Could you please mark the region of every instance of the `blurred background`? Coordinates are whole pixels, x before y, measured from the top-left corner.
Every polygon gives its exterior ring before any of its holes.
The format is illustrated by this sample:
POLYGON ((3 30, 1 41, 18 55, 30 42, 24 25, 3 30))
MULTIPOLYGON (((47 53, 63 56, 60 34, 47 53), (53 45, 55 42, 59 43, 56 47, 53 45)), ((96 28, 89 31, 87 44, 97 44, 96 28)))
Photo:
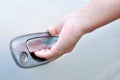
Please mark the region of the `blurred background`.
POLYGON ((103 27, 96 30, 91 33, 87 34, 81 38, 74 50, 69 54, 67 54, 56 60, 46 65, 28 69, 22 69, 17 66, 13 60, 9 49, 10 40, 14 38, 15 37, 26 34, 40 32, 46 31, 49 26, 53 26, 57 24, 63 16, 69 13, 80 9, 86 5, 91 1, 89 0, 38 0, 0 0, 0 79, 3 80, 74 80, 120 80, 120 20, 115 21, 103 27))

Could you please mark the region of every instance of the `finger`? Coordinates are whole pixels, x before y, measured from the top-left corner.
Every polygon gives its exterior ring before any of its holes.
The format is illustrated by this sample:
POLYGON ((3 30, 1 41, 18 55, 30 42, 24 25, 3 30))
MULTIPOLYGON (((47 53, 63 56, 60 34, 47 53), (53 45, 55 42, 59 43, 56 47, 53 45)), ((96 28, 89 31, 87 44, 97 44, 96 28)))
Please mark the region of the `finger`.
POLYGON ((55 26, 51 27, 49 27, 48 32, 53 36, 59 35, 63 27, 64 22, 62 20, 60 23, 55 26))
POLYGON ((44 58, 48 60, 54 60, 61 56, 61 55, 58 54, 54 52, 50 52, 52 51, 49 49, 43 49, 45 50, 37 51, 36 50, 35 54, 37 57, 44 58))
POLYGON ((39 51, 34 52, 36 53, 35 54, 37 57, 49 59, 45 56, 49 54, 50 54, 48 50, 44 49, 43 49, 39 51))

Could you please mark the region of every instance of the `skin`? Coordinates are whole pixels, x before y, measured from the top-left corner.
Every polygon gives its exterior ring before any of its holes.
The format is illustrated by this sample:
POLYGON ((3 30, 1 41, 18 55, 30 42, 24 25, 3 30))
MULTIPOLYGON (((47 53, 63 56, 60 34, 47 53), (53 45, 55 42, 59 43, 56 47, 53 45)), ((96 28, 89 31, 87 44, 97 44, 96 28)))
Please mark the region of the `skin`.
POLYGON ((55 45, 50 49, 44 49, 40 51, 36 51, 35 54, 35 55, 39 57, 49 59, 47 60, 52 60, 56 59, 64 54, 71 52, 79 40, 84 34, 94 31, 94 30, 115 20, 120 18, 120 0, 92 0, 90 3, 80 10, 67 15, 63 17, 61 21, 56 25, 52 27, 49 28, 49 33, 53 36, 59 35, 59 38, 55 45))

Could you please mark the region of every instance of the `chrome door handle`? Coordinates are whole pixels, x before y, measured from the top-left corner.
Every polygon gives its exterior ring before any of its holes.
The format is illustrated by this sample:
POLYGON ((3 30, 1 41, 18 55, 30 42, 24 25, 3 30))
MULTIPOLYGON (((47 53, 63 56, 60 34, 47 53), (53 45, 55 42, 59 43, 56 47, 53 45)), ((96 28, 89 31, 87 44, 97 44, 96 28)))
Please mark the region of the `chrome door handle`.
POLYGON ((10 48, 12 56, 17 65, 23 68, 29 68, 45 64, 50 62, 49 60, 42 58, 40 58, 34 55, 34 52, 39 50, 47 48, 51 48, 57 40, 58 38, 58 36, 52 36, 47 32, 43 32, 45 33, 37 33, 31 34, 20 36, 11 40, 10 44, 10 48))

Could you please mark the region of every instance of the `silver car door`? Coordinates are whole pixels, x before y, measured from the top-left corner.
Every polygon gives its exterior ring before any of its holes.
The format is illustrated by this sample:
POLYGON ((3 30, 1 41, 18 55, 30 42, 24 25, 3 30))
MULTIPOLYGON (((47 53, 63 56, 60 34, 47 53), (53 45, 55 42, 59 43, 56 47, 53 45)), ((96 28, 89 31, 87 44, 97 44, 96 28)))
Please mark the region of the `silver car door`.
POLYGON ((9 49, 10 41, 14 38, 22 35, 40 32, 46 31, 47 30, 49 26, 53 26, 59 22, 62 17, 66 14, 70 13, 70 12, 78 10, 85 6, 91 0, 1 0, 0 3, 0 56, 0 79, 3 80, 120 80, 120 27, 120 20, 115 21, 109 24, 102 28, 100 28, 82 37, 75 48, 71 53, 67 54, 52 62, 44 65, 32 68, 26 69, 21 68, 16 65, 11 55, 10 48, 9 49))

